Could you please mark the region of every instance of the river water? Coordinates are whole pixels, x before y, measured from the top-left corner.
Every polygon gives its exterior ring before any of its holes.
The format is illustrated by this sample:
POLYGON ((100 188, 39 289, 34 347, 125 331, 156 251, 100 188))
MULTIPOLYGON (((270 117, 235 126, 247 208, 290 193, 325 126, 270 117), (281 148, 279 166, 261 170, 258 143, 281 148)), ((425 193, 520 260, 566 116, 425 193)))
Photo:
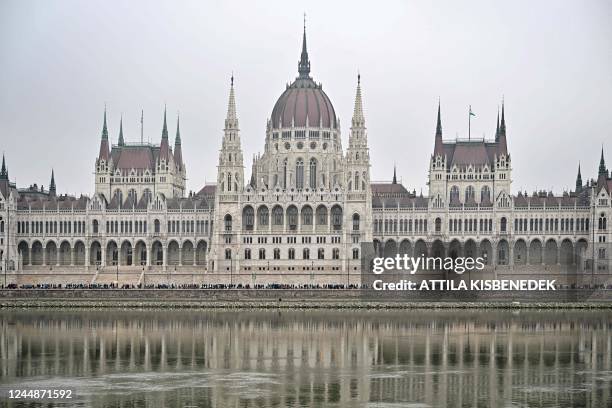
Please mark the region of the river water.
POLYGON ((608 311, 468 311, 464 310, 314 311, 108 310, 0 310, 1 406, 40 407, 41 400, 7 398, 9 389, 72 389, 72 399, 42 401, 46 406, 121 407, 283 407, 287 406, 376 407, 429 407, 566 406, 597 407, 612 406, 612 314, 608 311))

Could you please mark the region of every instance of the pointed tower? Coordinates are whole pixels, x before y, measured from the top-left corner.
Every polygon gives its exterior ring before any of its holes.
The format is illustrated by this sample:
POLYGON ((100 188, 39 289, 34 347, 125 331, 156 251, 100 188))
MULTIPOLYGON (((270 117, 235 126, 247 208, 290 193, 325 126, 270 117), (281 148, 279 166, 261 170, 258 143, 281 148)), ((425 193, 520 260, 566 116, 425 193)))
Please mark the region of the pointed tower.
POLYGON ((118 141, 118 145, 120 146, 124 146, 125 144, 123 133, 122 122, 122 117, 121 115, 120 122, 120 127, 118 141))
POLYGON ((501 123, 500 121, 498 136, 496 141, 498 142, 498 154, 502 155, 503 154, 508 156, 507 145, 506 133, 505 112, 505 105, 502 101, 501 119, 501 123))
POLYGON ((438 103, 435 137, 434 146, 434 151, 430 159, 429 179, 428 183, 429 187, 429 195, 435 205, 439 207, 443 205, 446 194, 446 189, 447 177, 446 173, 447 169, 447 158, 443 141, 443 136, 441 120, 441 103, 439 98, 438 103))
POLYGON ((393 175, 392 184, 397 184, 397 182, 396 167, 394 164, 394 168, 393 175))
POLYGON ((363 191, 369 189, 370 170, 369 155, 369 151, 363 106, 362 95, 360 80, 360 75, 358 75, 353 117, 352 117, 348 148, 347 151, 347 163, 348 167, 347 178, 345 185, 351 190, 358 191, 363 191))
POLYGON ((113 162, 110 150, 107 123, 107 117, 106 106, 104 112, 103 126, 101 136, 101 140, 99 152, 95 165, 95 192, 104 196, 108 200, 110 200, 111 182, 113 167, 113 162))
POLYGON ((184 167, 183 163, 181 142, 180 131, 180 118, 177 114, 177 125, 175 141, 174 154, 174 158, 175 164, 179 172, 183 171, 184 167))
POLYGON ((607 177, 608 174, 606 165, 605 163, 603 146, 602 145, 600 161, 598 172, 598 176, 599 176, 603 175, 607 177))
POLYGON ((101 137, 100 151, 99 152, 98 160, 103 160, 106 162, 108 162, 110 154, 108 137, 107 120, 106 106, 104 112, 103 127, 101 137))
POLYGON ((234 78, 232 74, 231 80, 229 97, 227 115, 225 121, 224 133, 221 150, 219 155, 218 174, 218 185, 217 190, 220 192, 241 192, 244 186, 243 156, 240 139, 238 118, 236 112, 236 107, 234 87, 234 78))
POLYGON ((2 159, 2 163, 0 171, 0 180, 7 180, 9 179, 8 170, 5 163, 5 157, 3 153, 2 159))
POLYGON ((160 155, 159 159, 164 161, 167 163, 169 160, 169 149, 168 134, 166 114, 166 107, 164 107, 163 127, 162 131, 162 135, 160 147, 160 155))
MULTIPOLYGON (((356 213, 359 217, 359 230, 351 230, 347 228, 343 242, 370 242, 372 238, 372 196, 370 176, 370 159, 365 116, 364 111, 361 84, 361 77, 358 73, 354 109, 350 131, 348 148, 346 154, 346 177, 344 185, 348 191, 345 206, 347 216, 353 217, 356 213)), ((350 222, 351 218, 347 218, 345 222, 350 222)))
POLYGON ((441 121, 441 114, 440 99, 438 105, 437 120, 435 137, 434 152, 434 156, 439 156, 437 155, 443 156, 444 152, 443 151, 442 128, 441 121))
POLYGON ((496 123, 495 140, 497 142, 499 141, 500 127, 499 119, 500 121, 499 114, 499 107, 498 105, 497 119, 496 123))
POLYGON ((581 169, 580 164, 579 162, 578 169, 577 177, 576 179, 575 190, 577 193, 581 192, 583 184, 582 185, 581 169))
POLYGON ((52 168, 51 181, 50 179, 49 190, 49 196, 54 197, 56 196, 56 185, 54 175, 54 171, 52 168))
POLYGON ((298 63, 299 78, 306 79, 310 79, 310 63, 307 50, 306 33, 306 25, 304 20, 303 36, 302 49, 300 59, 298 63))

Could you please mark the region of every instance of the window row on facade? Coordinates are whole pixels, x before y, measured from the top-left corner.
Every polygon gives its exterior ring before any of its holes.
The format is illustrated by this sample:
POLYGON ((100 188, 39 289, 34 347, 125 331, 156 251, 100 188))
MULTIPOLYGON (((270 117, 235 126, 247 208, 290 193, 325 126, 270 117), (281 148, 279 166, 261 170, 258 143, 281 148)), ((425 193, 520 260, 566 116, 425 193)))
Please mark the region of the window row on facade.
MULTIPOLYGON (((263 260, 269 259, 278 260, 284 259, 293 260, 298 259, 296 256, 296 248, 287 248, 286 257, 282 257, 280 248, 274 248, 272 251, 272 258, 267 258, 267 252, 265 248, 259 248, 256 252, 249 248, 245 248, 244 251, 243 259, 248 260, 254 259, 263 260), (256 253, 257 258, 254 257, 256 253)), ((303 248, 301 252, 301 260, 311 260, 311 252, 310 248, 303 248)), ((327 259, 325 255, 325 248, 317 248, 316 260, 323 260, 327 259)), ((340 260, 340 248, 333 248, 331 252, 331 260, 340 260)), ((352 259, 359 259, 359 249, 355 247, 352 251, 352 259)), ((232 250, 228 248, 225 251, 225 259, 228 260, 232 259, 232 250)))

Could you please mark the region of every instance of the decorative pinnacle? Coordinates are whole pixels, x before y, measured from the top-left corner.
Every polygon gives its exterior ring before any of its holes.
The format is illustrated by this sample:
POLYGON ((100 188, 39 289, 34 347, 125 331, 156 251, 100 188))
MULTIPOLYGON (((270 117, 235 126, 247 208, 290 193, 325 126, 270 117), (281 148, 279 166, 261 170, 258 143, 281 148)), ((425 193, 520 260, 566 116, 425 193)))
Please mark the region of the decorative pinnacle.
POLYGON ((119 146, 123 146, 125 144, 124 141, 122 123, 122 116, 121 114, 120 123, 120 127, 118 140, 118 144, 119 146))
POLYGON ((237 118, 235 97, 234 84, 234 76, 232 72, 230 84, 230 91, 228 103, 228 107, 227 114, 225 122, 225 128, 228 129, 234 128, 238 128, 238 122, 237 118))
POLYGON ((167 139, 168 137, 167 123, 166 116, 166 104, 164 107, 164 118, 162 134, 162 139, 167 139))
POLYGON ((311 77, 309 75, 310 71, 310 62, 308 56, 307 48, 306 33, 305 12, 304 15, 304 25, 303 38, 301 56, 300 60, 298 64, 298 68, 299 78, 306 79, 311 77))
POLYGON ((177 112, 177 127, 175 141, 175 145, 179 145, 181 144, 180 129, 180 116, 177 112))
POLYGON ((441 106, 440 97, 439 99, 438 107, 437 118, 436 133, 436 137, 442 137, 442 133, 441 116, 441 106))
POLYGON ((355 100, 354 111, 352 122, 354 127, 363 126, 365 125, 365 119, 363 109, 362 95, 361 91, 360 82, 360 75, 358 72, 358 81, 355 100))
POLYGON ((108 139, 107 120, 106 103, 105 105, 104 112, 104 116, 102 134, 102 139, 106 140, 108 139))

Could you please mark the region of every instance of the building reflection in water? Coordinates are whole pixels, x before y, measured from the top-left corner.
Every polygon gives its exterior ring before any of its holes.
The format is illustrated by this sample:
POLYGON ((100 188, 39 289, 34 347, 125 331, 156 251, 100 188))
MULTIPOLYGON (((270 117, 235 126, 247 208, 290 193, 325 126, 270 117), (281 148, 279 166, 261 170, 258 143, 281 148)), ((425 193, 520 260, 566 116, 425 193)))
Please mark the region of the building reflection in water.
POLYGON ((105 310, 101 311, 4 311, 0 314, 2 387, 74 388, 79 402, 94 406, 132 405, 163 406, 293 406, 332 405, 346 407, 380 402, 423 403, 432 406, 566 405, 599 407, 612 405, 612 321, 608 312, 552 311, 387 311, 139 311, 105 310))

